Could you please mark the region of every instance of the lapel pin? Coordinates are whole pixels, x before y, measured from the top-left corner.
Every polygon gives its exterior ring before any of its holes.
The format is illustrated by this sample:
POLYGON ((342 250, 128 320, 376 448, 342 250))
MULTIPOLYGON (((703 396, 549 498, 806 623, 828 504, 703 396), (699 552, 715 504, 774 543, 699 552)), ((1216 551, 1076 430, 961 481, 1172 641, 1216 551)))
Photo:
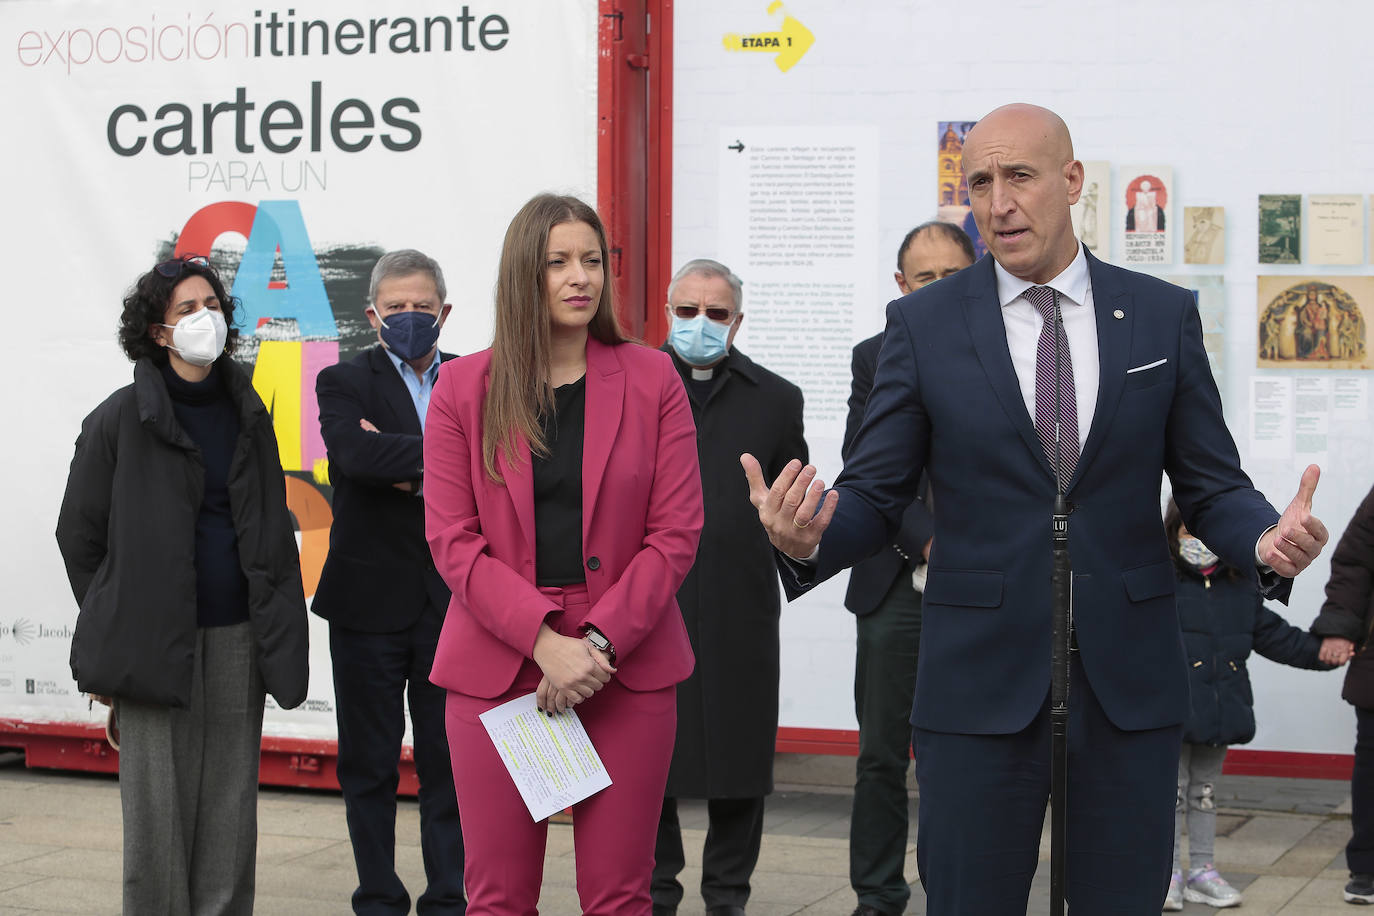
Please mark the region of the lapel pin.
POLYGON ((1124 311, 1117 309, 1112 313, 1114 317, 1119 320, 1124 319, 1125 315, 1124 311))

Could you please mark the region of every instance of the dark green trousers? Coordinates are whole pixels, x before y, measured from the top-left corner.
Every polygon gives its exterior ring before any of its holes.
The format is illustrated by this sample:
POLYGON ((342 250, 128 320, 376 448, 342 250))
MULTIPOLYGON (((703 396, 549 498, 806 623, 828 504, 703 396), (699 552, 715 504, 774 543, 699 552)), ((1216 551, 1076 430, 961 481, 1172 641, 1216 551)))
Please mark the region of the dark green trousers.
POLYGON ((858 617, 855 686, 855 709, 861 735, 850 831, 850 881, 859 901, 889 914, 903 913, 911 893, 903 870, 908 838, 910 811, 906 782, 911 734, 910 718, 916 676, 921 624, 921 596, 913 588, 909 574, 900 574, 878 607, 870 614, 858 617))

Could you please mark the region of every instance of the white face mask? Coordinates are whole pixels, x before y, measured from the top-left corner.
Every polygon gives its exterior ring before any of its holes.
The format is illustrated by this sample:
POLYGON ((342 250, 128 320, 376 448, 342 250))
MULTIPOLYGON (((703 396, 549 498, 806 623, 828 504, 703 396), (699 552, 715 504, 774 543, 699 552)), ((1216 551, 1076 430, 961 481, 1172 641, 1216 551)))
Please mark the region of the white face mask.
POLYGON ((227 338, 227 326, 222 312, 215 309, 203 308, 183 318, 175 325, 161 325, 172 330, 172 348, 187 363, 197 366, 207 366, 214 362, 223 351, 227 338))

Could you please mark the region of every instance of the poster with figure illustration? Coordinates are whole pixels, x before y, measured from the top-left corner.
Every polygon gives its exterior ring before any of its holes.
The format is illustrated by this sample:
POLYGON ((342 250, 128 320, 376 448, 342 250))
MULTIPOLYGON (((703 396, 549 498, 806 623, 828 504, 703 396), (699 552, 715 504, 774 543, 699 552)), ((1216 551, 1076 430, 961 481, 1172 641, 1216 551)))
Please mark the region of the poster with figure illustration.
POLYGON ((1084 181, 1078 201, 1072 205, 1070 212, 1074 231, 1089 251, 1102 260, 1110 260, 1111 218, 1110 163, 1105 161, 1083 161, 1084 181))
POLYGON ((1301 195, 1275 194, 1261 194, 1258 198, 1258 261, 1262 264, 1296 264, 1302 261, 1301 230, 1301 195))
POLYGON ((1124 166, 1119 170, 1118 181, 1121 192, 1118 198, 1124 205, 1124 215, 1117 220, 1122 229, 1121 261, 1126 264, 1149 265, 1172 264, 1171 233, 1174 227, 1169 202, 1174 189, 1172 170, 1170 166, 1152 165, 1148 166, 1124 166))
POLYGON ((981 257, 987 250, 974 221, 962 164, 964 138, 977 121, 966 120, 962 121, 938 121, 937 127, 937 219, 960 226, 972 239, 977 257, 981 257))
POLYGON ((1297 276, 1260 276, 1257 280, 1258 351, 1257 366, 1261 368, 1281 368, 1363 370, 1374 369, 1370 354, 1368 317, 1374 305, 1374 276, 1301 277, 1297 276))
POLYGON ((1225 263, 1225 211, 1221 206, 1184 207, 1184 263, 1218 265, 1225 263))

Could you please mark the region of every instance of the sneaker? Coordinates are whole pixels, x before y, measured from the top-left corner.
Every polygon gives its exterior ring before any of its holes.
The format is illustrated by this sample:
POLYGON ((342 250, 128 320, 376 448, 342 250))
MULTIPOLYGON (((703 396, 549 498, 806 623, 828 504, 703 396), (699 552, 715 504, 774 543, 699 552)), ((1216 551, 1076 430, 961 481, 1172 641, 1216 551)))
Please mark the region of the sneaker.
POLYGON ((1242 903, 1242 894, 1223 879, 1212 865, 1208 864, 1199 869, 1193 869, 1190 873, 1183 892, 1185 901, 1196 903, 1201 903, 1217 908, 1224 908, 1238 906, 1242 903))
POLYGON ((1361 905, 1374 904, 1374 875, 1351 873, 1351 879, 1344 889, 1343 898, 1347 903, 1361 905))
POLYGON ((1184 903, 1183 898, 1183 882, 1181 872, 1175 870, 1172 874, 1167 894, 1163 906, 1163 911, 1182 911, 1184 903))

